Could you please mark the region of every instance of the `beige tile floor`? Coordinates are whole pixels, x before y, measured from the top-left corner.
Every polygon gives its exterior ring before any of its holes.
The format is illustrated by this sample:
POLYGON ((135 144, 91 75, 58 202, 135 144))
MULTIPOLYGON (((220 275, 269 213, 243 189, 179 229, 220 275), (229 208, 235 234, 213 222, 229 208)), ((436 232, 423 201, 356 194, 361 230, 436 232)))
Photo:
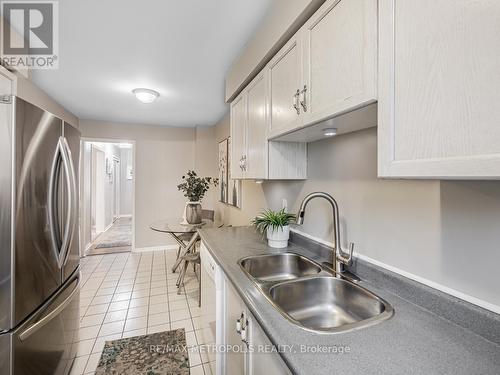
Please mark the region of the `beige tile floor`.
POLYGON ((200 356, 196 349, 200 339, 200 310, 198 306, 198 282, 192 270, 188 273, 182 294, 178 296, 175 284, 178 274, 172 273, 171 268, 175 260, 175 251, 157 251, 155 252, 111 254, 87 257, 82 259, 82 277, 80 307, 81 319, 78 352, 71 375, 92 374, 96 369, 105 341, 180 328, 185 328, 187 343, 191 349, 189 353, 191 375, 212 375, 205 356, 200 356))

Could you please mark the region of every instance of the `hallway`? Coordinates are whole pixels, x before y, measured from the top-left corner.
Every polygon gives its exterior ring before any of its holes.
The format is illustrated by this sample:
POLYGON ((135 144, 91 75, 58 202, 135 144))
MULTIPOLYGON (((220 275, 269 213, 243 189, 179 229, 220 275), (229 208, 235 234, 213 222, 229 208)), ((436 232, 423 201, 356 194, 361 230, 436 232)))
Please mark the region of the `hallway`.
POLYGON ((81 151, 82 167, 80 171, 81 191, 81 247, 83 251, 82 256, 91 255, 98 255, 131 251, 134 247, 134 240, 133 225, 135 184, 133 167, 134 163, 134 148, 133 143, 124 141, 107 142, 102 140, 98 142, 83 139, 81 151))
POLYGON ((122 217, 117 219, 109 229, 98 236, 91 247, 88 251, 87 255, 99 255, 126 252, 131 251, 132 239, 132 221, 131 217, 122 217))

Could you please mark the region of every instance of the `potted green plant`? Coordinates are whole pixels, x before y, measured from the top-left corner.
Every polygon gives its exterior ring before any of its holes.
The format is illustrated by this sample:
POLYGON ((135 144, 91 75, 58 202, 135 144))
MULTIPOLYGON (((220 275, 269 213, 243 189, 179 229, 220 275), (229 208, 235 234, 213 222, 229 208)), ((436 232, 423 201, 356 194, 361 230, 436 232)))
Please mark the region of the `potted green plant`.
POLYGON ((256 227, 257 230, 263 234, 266 233, 269 247, 283 248, 288 246, 288 242, 290 229, 290 224, 295 221, 295 215, 286 212, 284 208, 278 211, 268 210, 264 211, 252 220, 252 224, 256 227))
POLYGON ((210 177, 198 177, 197 173, 193 170, 189 170, 182 178, 183 182, 177 186, 178 190, 184 192, 184 196, 188 198, 184 212, 183 223, 192 224, 198 224, 202 222, 202 216, 201 214, 202 210, 201 201, 211 185, 217 186, 219 179, 210 177))

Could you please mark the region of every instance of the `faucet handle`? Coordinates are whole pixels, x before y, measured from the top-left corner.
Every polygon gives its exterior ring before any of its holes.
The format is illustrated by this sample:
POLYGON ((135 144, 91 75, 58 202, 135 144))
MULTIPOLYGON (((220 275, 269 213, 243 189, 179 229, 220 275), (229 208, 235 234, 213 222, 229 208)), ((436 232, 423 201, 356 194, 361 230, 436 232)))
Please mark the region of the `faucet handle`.
POLYGON ((339 252, 338 257, 339 261, 345 265, 350 266, 352 263, 352 257, 354 248, 354 244, 355 243, 351 242, 349 244, 349 251, 346 256, 345 254, 341 247, 339 247, 339 252))

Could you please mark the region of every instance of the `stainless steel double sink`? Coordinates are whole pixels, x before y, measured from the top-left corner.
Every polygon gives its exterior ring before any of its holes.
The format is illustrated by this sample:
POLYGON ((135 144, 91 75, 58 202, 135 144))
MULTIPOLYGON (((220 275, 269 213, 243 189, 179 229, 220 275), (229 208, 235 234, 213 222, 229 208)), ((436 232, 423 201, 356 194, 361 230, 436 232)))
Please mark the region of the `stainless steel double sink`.
POLYGON ((253 256, 244 258, 239 261, 240 266, 250 279, 254 281, 273 306, 286 318, 296 325, 308 330, 321 333, 338 333, 358 329, 382 322, 393 315, 393 309, 390 304, 365 288, 342 277, 334 274, 309 258, 295 253, 280 253, 253 256))

